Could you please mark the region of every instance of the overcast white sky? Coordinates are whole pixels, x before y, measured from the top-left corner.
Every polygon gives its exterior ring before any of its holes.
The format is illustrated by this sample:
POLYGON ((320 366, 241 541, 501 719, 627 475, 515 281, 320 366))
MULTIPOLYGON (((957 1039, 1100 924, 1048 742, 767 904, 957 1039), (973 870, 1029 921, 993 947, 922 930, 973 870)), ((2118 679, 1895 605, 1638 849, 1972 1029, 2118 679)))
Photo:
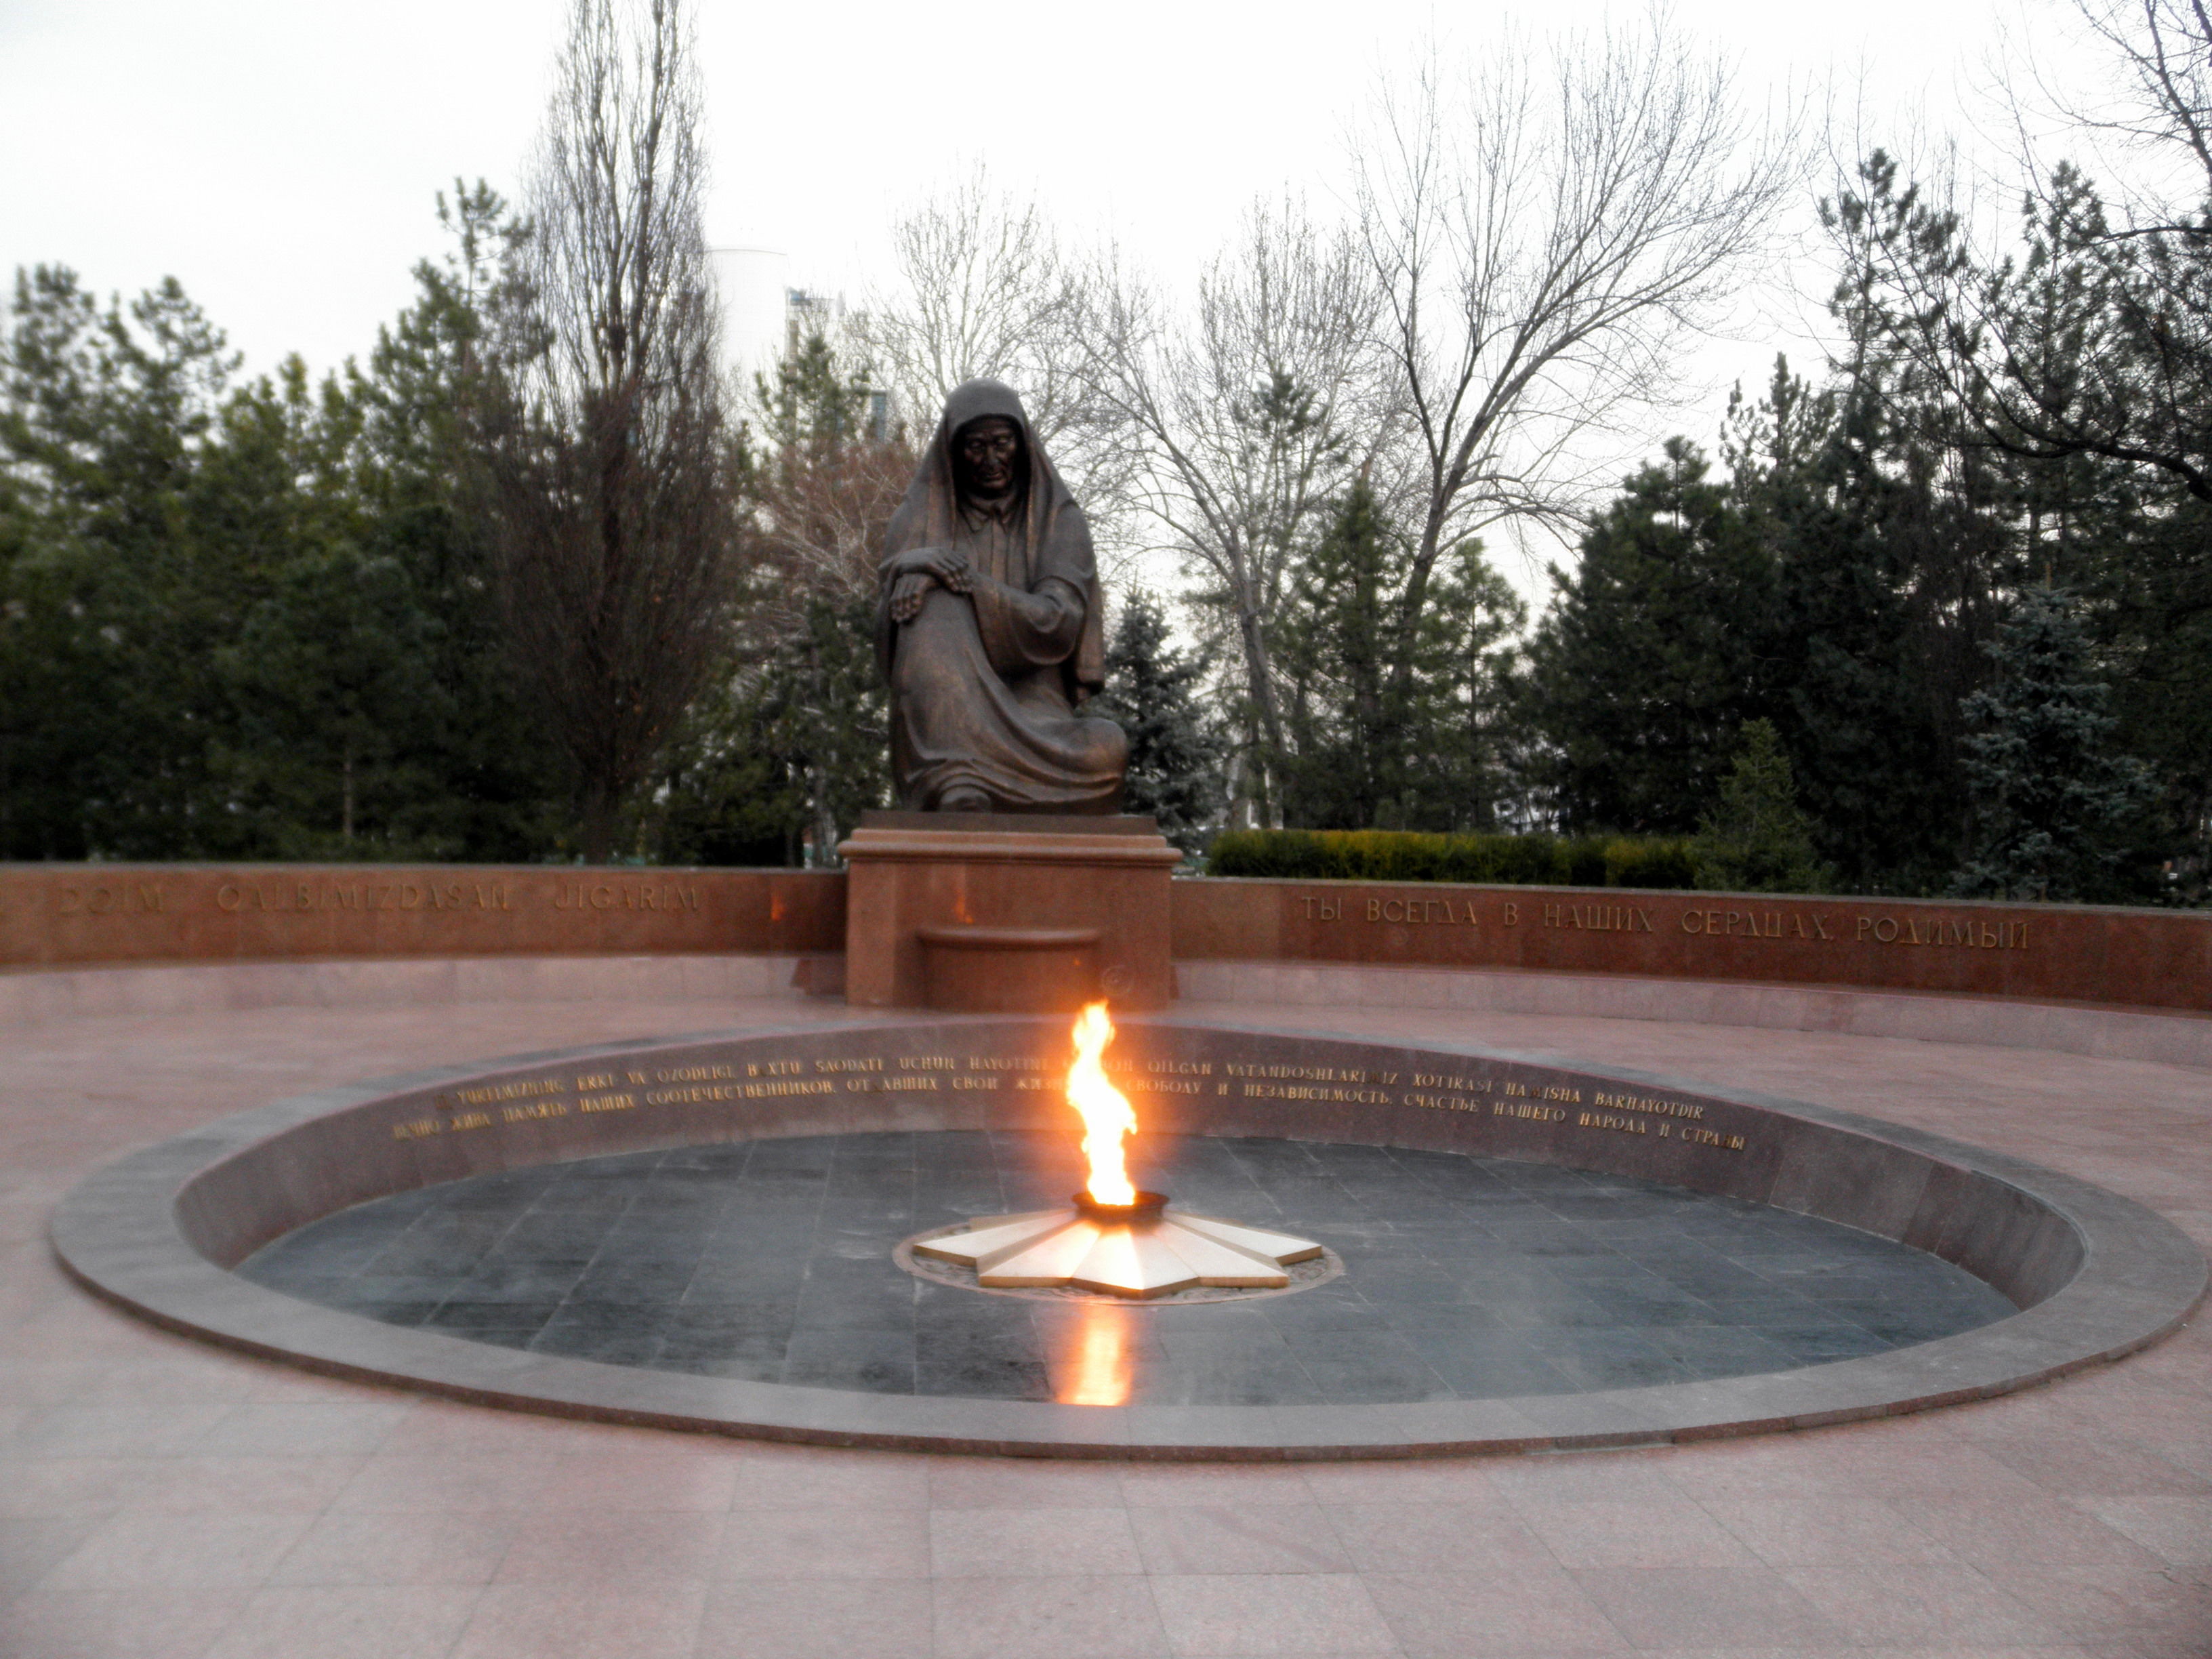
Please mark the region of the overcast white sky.
MULTIPOLYGON (((103 293, 176 275, 258 370, 295 349, 319 369, 362 351, 410 295, 410 265, 440 246, 432 199, 457 173, 512 186, 538 128, 565 0, 0 0, 0 268, 62 261, 103 293)), ((1296 0, 970 6, 698 0, 715 175, 708 230, 715 242, 781 249, 794 283, 857 291, 878 266, 884 226, 896 209, 981 160, 1003 183, 1040 190, 1071 232, 1109 232, 1168 276, 1194 269, 1248 199, 1297 183, 1326 204, 1340 173, 1343 125, 1381 67, 1401 63, 1431 29, 1474 49, 1510 24, 1541 32, 1642 14, 1642 0, 1487 0, 1483 5, 1296 0)), ((1835 86, 1875 139, 1915 125, 1942 131, 1971 119, 2001 20, 2057 21, 2058 0, 1851 0, 1851 3, 1678 0, 1675 24, 1738 54, 1747 100, 1835 86)), ((1710 353, 1711 380, 1759 375, 1778 345, 1804 347, 1784 307, 1741 342, 1710 353)), ((1683 411, 1692 435, 1711 439, 1711 401, 1683 411)))

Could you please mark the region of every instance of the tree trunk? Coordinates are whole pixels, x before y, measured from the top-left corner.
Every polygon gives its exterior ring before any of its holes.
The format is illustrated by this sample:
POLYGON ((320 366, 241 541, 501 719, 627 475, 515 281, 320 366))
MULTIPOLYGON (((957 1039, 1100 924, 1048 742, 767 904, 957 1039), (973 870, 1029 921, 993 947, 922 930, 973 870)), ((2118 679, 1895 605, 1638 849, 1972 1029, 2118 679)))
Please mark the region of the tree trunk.
POLYGON ((1255 610, 1249 604, 1239 608, 1238 627, 1247 678, 1259 724, 1262 751, 1251 767, 1256 787, 1252 796, 1267 828, 1281 829, 1283 819, 1282 807, 1275 786, 1281 757, 1285 753, 1283 729, 1262 621, 1255 610))
POLYGON ((1238 620, 1240 642, 1244 658, 1247 679, 1261 724, 1262 738, 1275 754, 1282 751, 1284 740, 1273 678, 1272 665, 1266 646, 1262 620, 1249 605, 1240 607, 1238 620))
POLYGON ((579 808, 580 849, 586 864, 604 865, 611 860, 617 824, 617 803, 601 779, 587 781, 579 808))

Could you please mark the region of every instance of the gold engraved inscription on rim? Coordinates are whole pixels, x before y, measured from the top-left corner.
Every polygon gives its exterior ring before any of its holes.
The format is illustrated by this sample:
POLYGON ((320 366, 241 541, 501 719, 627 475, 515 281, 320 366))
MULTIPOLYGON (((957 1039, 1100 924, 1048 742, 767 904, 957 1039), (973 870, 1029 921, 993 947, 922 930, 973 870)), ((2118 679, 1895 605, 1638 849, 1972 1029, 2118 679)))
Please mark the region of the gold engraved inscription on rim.
MULTIPOLYGON (((687 1063, 642 1070, 601 1070, 488 1081, 454 1087, 428 1099, 436 1115, 393 1123, 392 1137, 399 1141, 581 1115, 838 1095, 974 1093, 1015 1095, 1057 1091, 1062 1082, 1048 1060, 1032 1056, 863 1054, 687 1063)), ((1743 1135, 1694 1127, 1707 1115, 1705 1103, 1508 1078, 1282 1061, 1147 1058, 1111 1060, 1107 1068, 1121 1087, 1158 1097, 1214 1096, 1295 1106, 1360 1106, 1472 1114, 1533 1124, 1562 1124, 1593 1134, 1632 1133, 1730 1152, 1747 1148, 1743 1135)))

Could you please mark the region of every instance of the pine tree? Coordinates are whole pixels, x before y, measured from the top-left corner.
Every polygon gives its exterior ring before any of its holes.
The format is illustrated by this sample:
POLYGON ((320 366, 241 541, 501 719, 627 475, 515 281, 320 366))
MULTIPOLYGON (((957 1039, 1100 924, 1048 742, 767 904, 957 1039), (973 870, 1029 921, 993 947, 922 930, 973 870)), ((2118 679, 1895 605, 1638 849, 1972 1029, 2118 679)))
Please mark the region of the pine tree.
POLYGON ((1369 483, 1363 477, 1346 494, 1319 538, 1298 555, 1292 570, 1291 603, 1277 623, 1276 664, 1285 690, 1283 723, 1288 751, 1279 761, 1286 817, 1294 826, 1364 829, 1396 812, 1403 721, 1391 699, 1387 635, 1402 549, 1369 483))
POLYGON ((1707 463, 1692 445, 1679 437, 1668 442, 1664 463, 1643 469, 1583 540, 1580 564, 1571 577, 1554 569, 1555 599, 1531 642, 1527 696, 1530 717, 1554 748, 1553 769, 1564 828, 1644 832, 1687 832, 1718 789, 1728 756, 1744 722, 1760 714, 1761 648, 1771 622, 1773 564, 1727 487, 1707 479, 1707 463))
POLYGON ((1978 811, 1974 850, 1952 884, 1957 896, 2051 901, 2112 898, 2122 892, 2124 832, 2155 793, 2147 767, 2110 746, 2118 719, 2106 711, 2110 688, 2095 677, 2078 600, 2060 589, 2043 586, 2024 591, 1988 651, 1997 672, 1995 684, 1965 699, 1962 712, 1976 730, 1966 739, 1966 769, 1978 811))
POLYGON ((661 861, 719 865, 835 864, 835 848, 867 809, 882 805, 887 798, 888 699, 872 651, 872 600, 817 595, 776 609, 774 631, 752 642, 750 653, 694 705, 659 779, 652 834, 661 861))
POLYGON ((1447 548, 1429 575, 1417 624, 1405 627, 1413 546, 1389 520, 1370 483, 1361 477, 1344 494, 1320 538, 1299 551, 1292 568, 1292 598, 1278 623, 1275 652, 1284 694, 1284 726, 1291 750, 1280 762, 1285 814, 1297 827, 1458 830, 1493 828, 1505 787, 1500 759, 1508 642, 1525 621, 1526 608, 1484 558, 1480 541, 1467 538, 1447 548), (1411 653, 1403 675, 1398 653, 1411 653))
POLYGON ((1956 858, 1963 788, 1957 769, 1955 707, 1981 673, 1973 639, 1987 625, 1986 587, 2002 531, 1964 494, 1972 479, 1944 466, 1920 434, 1940 415, 1863 362, 1816 393, 1779 362, 1767 398, 1756 409, 1734 410, 1728 447, 1734 500, 1771 564, 1771 605, 1757 646, 1755 710, 1775 723, 1823 856, 1854 890, 1927 890, 1956 858), (1900 775, 1923 787, 1899 789, 1900 775))
POLYGON ((528 230, 494 190, 456 179, 453 194, 437 198, 438 219, 451 240, 447 257, 416 263, 415 301, 378 335, 364 370, 348 363, 343 393, 349 425, 344 483, 366 523, 360 542, 364 560, 397 564, 417 614, 412 642, 434 690, 407 708, 399 764, 420 783, 392 796, 380 822, 384 856, 434 856, 489 862, 540 858, 562 847, 567 783, 563 757, 514 672, 498 606, 491 550, 469 499, 474 481, 462 415, 505 254, 528 230))
POLYGON ((836 863, 835 848, 864 811, 890 799, 888 696, 875 653, 876 565, 884 532, 914 471, 915 457, 902 434, 872 428, 870 374, 817 332, 806 337, 767 374, 755 376, 750 420, 737 437, 734 473, 747 524, 748 578, 735 605, 729 661, 690 713, 662 773, 656 806, 662 856, 703 862, 836 863))
POLYGON ((0 583, 0 768, 8 790, 1 857, 235 855, 211 741, 222 730, 227 697, 211 654, 254 591, 230 511, 242 505, 204 487, 203 467, 237 357, 174 280, 104 307, 65 267, 17 271, 9 328, 0 343, 0 469, 9 475, 11 526, 0 583))
POLYGON ((1722 783, 1717 809, 1701 817, 1692 851, 1698 887, 1711 890, 1811 893, 1826 890, 1827 874, 1816 860, 1810 823, 1799 806, 1790 763, 1771 721, 1761 718, 1747 723, 1728 778, 1722 783))
POLYGON ((104 306, 59 267, 19 274, 0 370, 0 857, 528 859, 550 851, 560 760, 534 729, 501 649, 484 550, 459 509, 465 471, 453 413, 479 325, 476 307, 489 249, 510 228, 499 198, 478 185, 441 213, 463 244, 459 258, 417 266, 418 295, 359 367, 313 383, 298 359, 240 386, 221 334, 173 283, 104 306))
POLYGON ((1107 651, 1105 690, 1085 705, 1084 712, 1114 720, 1128 737, 1129 750, 1124 811, 1154 815, 1164 835, 1188 852, 1199 852, 1214 828, 1223 806, 1223 764, 1226 746, 1200 700, 1210 664, 1203 655, 1174 647, 1164 609, 1152 594, 1138 588, 1123 599, 1107 651))

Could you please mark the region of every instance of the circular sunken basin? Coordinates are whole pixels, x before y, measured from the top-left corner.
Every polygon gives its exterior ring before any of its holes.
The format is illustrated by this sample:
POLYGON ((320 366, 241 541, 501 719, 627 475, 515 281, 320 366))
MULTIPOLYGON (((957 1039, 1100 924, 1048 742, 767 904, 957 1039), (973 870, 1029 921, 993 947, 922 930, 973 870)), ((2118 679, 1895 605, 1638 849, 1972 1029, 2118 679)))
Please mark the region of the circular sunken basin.
POLYGON ((607 1047, 327 1091, 241 1114, 108 1165, 66 1199, 52 1226, 57 1253, 82 1283, 163 1324, 334 1374, 401 1382, 482 1401, 623 1421, 823 1442, 1069 1455, 1314 1457, 1639 1443, 1813 1425, 1981 1398, 2124 1354, 2174 1328, 2203 1291, 2203 1257, 2170 1223, 2117 1195, 1994 1153, 1818 1109, 1648 1076, 1168 1018, 1126 1021, 1108 1063, 1149 1130, 1132 1143, 1133 1170, 1194 1210, 1303 1232, 1341 1257, 1344 1274, 1315 1288, 1232 1304, 1094 1308, 1002 1298, 909 1276, 893 1258, 899 1240, 962 1219, 1066 1202, 1076 1137, 1058 1090, 1069 1051, 1062 1023, 1011 1018, 872 1020, 607 1047))
POLYGON ((1066 1185, 1066 1136, 973 1131, 802 1137, 619 1154, 444 1182, 345 1210, 265 1245, 237 1269, 254 1284, 386 1322, 539 1353, 706 1376, 898 1395, 1051 1401, 1111 1392, 1117 1404, 1343 1405, 1554 1395, 1735 1376, 1887 1352, 1993 1323, 2018 1310, 1992 1287, 1939 1257, 1832 1222, 1635 1179, 1462 1154, 1271 1139, 1152 1136, 1140 1143, 1145 1177, 1173 1186, 1195 1209, 1304 1230, 1346 1261, 1344 1276, 1253 1298, 1231 1317, 1209 1302, 1169 1310, 1097 1297, 1014 1300, 908 1279, 892 1261, 902 1232, 981 1201, 1036 1210, 1066 1185))

